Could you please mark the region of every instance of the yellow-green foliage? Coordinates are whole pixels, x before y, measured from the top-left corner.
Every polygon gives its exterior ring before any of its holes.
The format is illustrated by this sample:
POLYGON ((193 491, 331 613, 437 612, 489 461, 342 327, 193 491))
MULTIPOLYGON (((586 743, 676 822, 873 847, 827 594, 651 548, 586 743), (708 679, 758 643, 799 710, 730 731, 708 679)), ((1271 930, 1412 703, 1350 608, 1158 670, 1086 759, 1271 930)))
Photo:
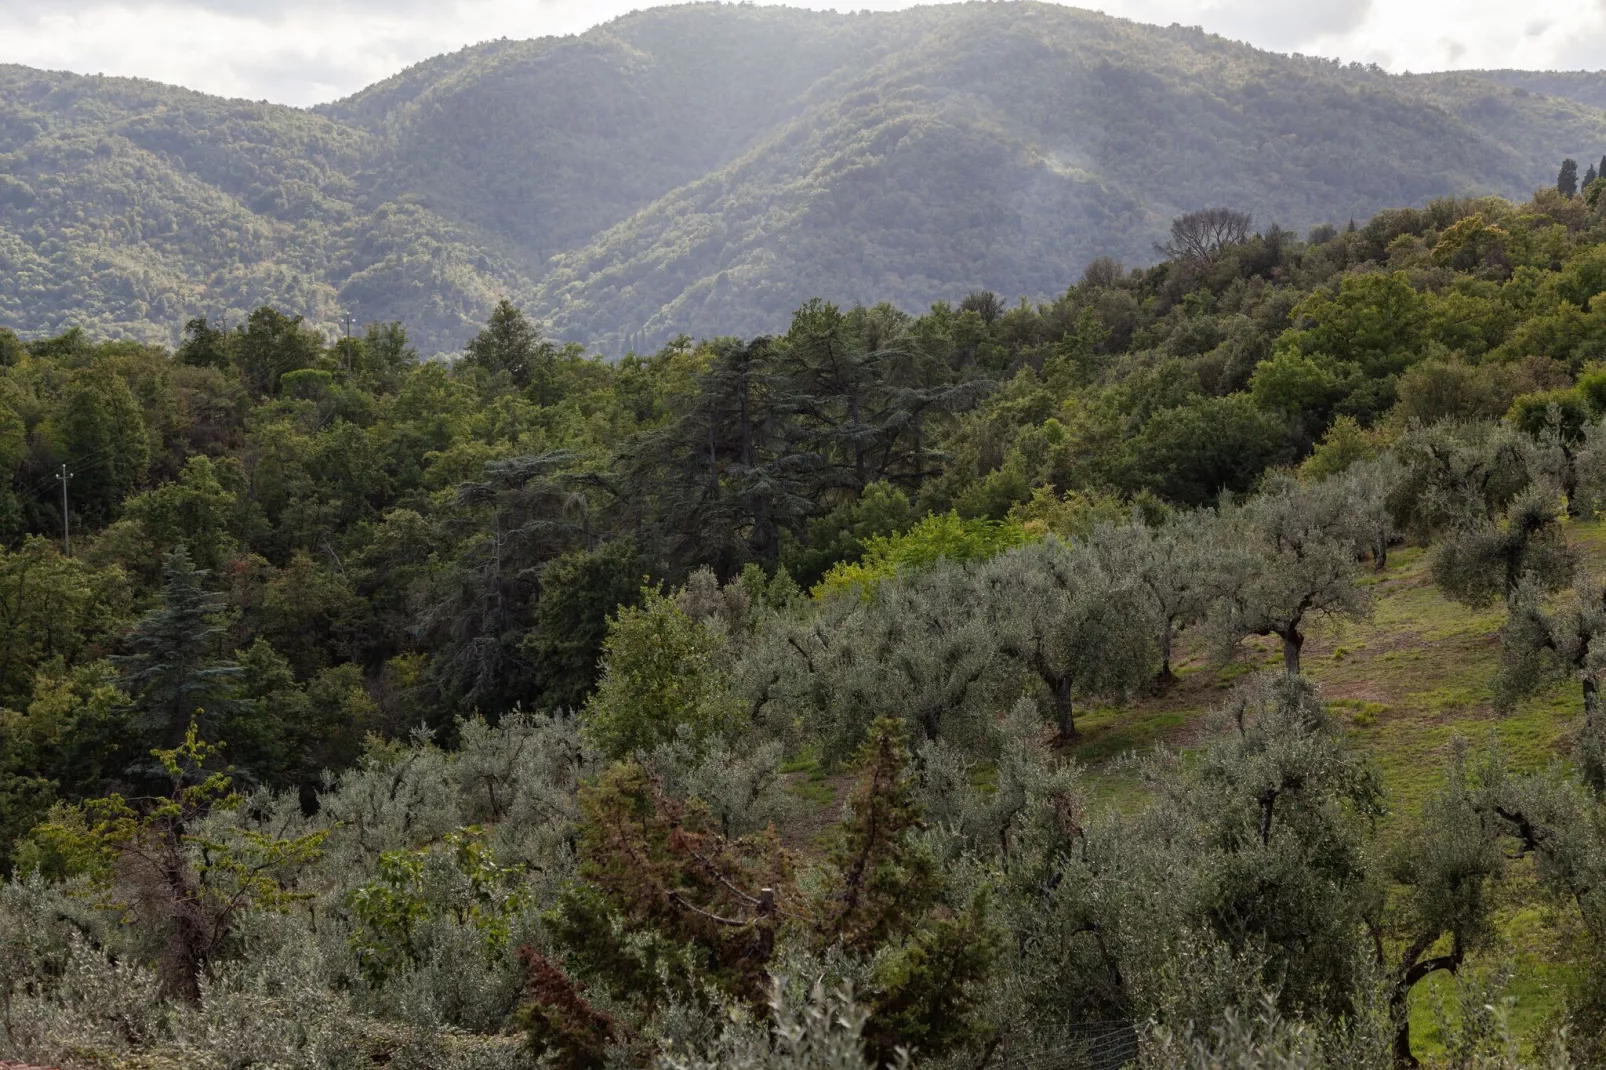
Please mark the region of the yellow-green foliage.
POLYGON ((1022 545, 1040 536, 1019 520, 962 519, 956 512, 929 516, 909 531, 898 535, 873 537, 867 543, 867 551, 859 561, 836 565, 812 592, 817 599, 856 590, 861 598, 871 599, 881 582, 898 574, 930 568, 940 561, 960 562, 990 558, 1012 547, 1022 545))
POLYGON ((374 981, 417 962, 416 929, 434 917, 447 916, 482 933, 486 953, 496 954, 506 950, 514 916, 526 906, 527 897, 516 870, 499 865, 481 827, 468 827, 448 834, 439 844, 419 849, 385 852, 376 860, 376 879, 354 890, 346 900, 357 925, 349 939, 365 973, 374 981))
POLYGON ((583 731, 594 746, 612 758, 623 758, 672 740, 683 730, 699 741, 732 725, 739 712, 725 685, 720 657, 721 639, 713 630, 687 616, 671 597, 657 591, 645 591, 642 606, 622 608, 610 624, 604 647, 602 678, 582 714, 583 731))

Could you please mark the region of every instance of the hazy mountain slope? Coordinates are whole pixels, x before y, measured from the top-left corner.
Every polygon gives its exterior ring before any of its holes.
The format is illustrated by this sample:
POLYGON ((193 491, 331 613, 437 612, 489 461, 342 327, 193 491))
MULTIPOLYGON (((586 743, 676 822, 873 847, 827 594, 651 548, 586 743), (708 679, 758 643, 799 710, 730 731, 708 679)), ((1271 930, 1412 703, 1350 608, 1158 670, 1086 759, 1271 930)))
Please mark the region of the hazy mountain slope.
POLYGON ((393 194, 415 193, 429 206, 514 240, 533 264, 592 236, 654 200, 728 162, 754 139, 797 112, 802 94, 816 82, 857 63, 906 23, 874 19, 878 32, 849 32, 862 21, 802 11, 701 6, 645 12, 576 39, 495 43, 416 91, 412 84, 383 87, 331 108, 331 114, 358 117, 391 135, 381 188, 393 194), (386 99, 380 116, 371 97, 386 99))
POLYGON ((331 325, 342 308, 355 304, 361 315, 407 318, 425 342, 453 346, 500 293, 525 289, 510 259, 488 255, 484 240, 414 204, 376 202, 365 193, 362 171, 380 153, 380 139, 360 129, 295 109, 216 98, 138 80, 81 77, 0 66, 0 321, 36 332, 82 324, 102 333, 169 342, 183 317, 203 313, 234 318, 267 301, 331 325))
POLYGON ((612 344, 652 343, 676 332, 775 330, 801 292, 847 301, 887 299, 913 308, 985 284, 1011 297, 1061 291, 1088 260, 1102 253, 1144 262, 1174 214, 1221 203, 1256 212, 1262 222, 1302 228, 1447 194, 1496 192, 1521 197, 1552 173, 1561 153, 1606 143, 1606 121, 1593 110, 1485 84, 1422 83, 1321 61, 1276 56, 1187 29, 1157 29, 1055 5, 1013 4, 951 7, 905 47, 832 89, 837 99, 816 106, 734 164, 673 194, 556 263, 541 292, 561 332, 612 344))
POLYGON ((1479 70, 1465 73, 1481 80, 1575 102, 1591 107, 1606 109, 1606 72, 1572 71, 1479 70))
POLYGON ((346 100, 310 111, 215 98, 151 83, 0 67, 0 322, 31 333, 80 326, 165 341, 185 315, 238 315, 271 301, 331 328, 341 313, 406 320, 426 352, 455 349, 502 294, 525 302, 563 333, 616 351, 676 334, 775 330, 808 295, 919 306, 984 285, 1012 297, 1055 294, 1101 253, 1144 262, 1175 213, 1225 203, 1295 229, 1459 192, 1522 196, 1553 177, 1560 158, 1606 153, 1606 113, 1590 106, 1590 78, 1505 72, 1409 77, 1262 52, 1193 30, 1145 26, 1048 3, 969 3, 874 15, 715 4, 649 9, 574 38, 493 42, 423 62, 346 100))

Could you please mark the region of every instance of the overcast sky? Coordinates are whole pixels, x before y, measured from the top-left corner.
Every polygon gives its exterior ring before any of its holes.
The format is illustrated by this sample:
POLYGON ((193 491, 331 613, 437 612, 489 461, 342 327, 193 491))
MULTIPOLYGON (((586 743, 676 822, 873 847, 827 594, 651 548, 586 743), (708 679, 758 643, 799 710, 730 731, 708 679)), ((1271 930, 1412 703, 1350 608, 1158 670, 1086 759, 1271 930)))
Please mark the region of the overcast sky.
MULTIPOLYGON (((654 6, 650 0, 0 0, 0 61, 81 72, 147 77, 215 93, 301 105, 337 99, 423 58, 483 40, 575 33, 641 6, 654 6)), ((1395 71, 1473 67, 1606 68, 1606 0, 1095 0, 1082 5, 1142 21, 1196 25, 1267 48, 1373 62, 1395 71)), ((917 0, 806 0, 806 7, 887 10, 910 6, 917 0)))

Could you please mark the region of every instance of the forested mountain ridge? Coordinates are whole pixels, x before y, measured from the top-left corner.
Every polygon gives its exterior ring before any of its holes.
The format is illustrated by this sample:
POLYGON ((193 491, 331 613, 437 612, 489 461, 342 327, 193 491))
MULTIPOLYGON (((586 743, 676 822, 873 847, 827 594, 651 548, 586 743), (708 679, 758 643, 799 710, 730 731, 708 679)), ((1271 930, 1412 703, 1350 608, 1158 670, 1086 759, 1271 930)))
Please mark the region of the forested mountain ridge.
POLYGON ((349 311, 364 321, 405 320, 425 352, 456 351, 501 295, 516 298, 561 335, 615 355, 674 337, 780 330, 799 291, 843 302, 887 300, 913 311, 984 284, 1010 297, 1059 294, 1097 254, 1146 263, 1174 214, 1214 203, 1253 207, 1260 221, 1301 229, 1449 194, 1527 195, 1565 154, 1593 160, 1606 144, 1606 114, 1585 103, 1480 76, 1398 77, 1332 62, 1271 54, 1185 28, 1145 26, 1059 5, 973 3, 851 15, 714 4, 649 9, 572 38, 492 42, 427 61, 348 99, 310 111, 215 98, 149 83, 0 67, 0 320, 33 335, 80 325, 100 334, 175 343, 172 325, 198 313, 238 320, 258 304, 274 303, 330 330, 349 311))

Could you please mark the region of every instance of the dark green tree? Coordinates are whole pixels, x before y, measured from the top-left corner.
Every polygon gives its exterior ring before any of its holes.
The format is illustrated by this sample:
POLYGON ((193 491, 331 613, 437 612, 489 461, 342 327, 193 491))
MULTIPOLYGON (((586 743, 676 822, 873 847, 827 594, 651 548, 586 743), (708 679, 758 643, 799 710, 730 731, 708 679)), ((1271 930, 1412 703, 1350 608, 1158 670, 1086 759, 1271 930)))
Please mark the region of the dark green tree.
POLYGON ((238 364, 243 383, 257 398, 271 396, 278 391, 280 378, 287 373, 316 366, 322 354, 323 345, 317 333, 303 325, 303 316, 290 317, 270 307, 262 307, 251 313, 246 324, 239 328, 232 340, 233 355, 238 364))
POLYGON ((809 447, 795 417, 791 385, 777 370, 770 340, 761 338, 749 344, 726 338, 710 345, 711 359, 694 392, 675 402, 678 417, 659 431, 641 437, 622 455, 627 497, 651 509, 657 554, 675 566, 689 568, 703 562, 730 576, 751 560, 773 560, 779 552, 780 532, 801 527, 803 517, 814 510, 819 484, 836 478, 824 468, 823 457, 809 447))
POLYGON ((138 711, 134 725, 156 746, 178 745, 193 720, 206 724, 234 711, 236 686, 242 671, 236 663, 220 656, 225 632, 220 616, 225 608, 224 598, 205 589, 206 572, 196 568, 187 550, 182 545, 167 555, 163 564, 164 581, 161 602, 136 625, 125 640, 130 652, 113 659, 138 711))
POLYGON ((850 321, 835 305, 815 299, 797 311, 785 340, 782 366, 793 391, 797 424, 822 456, 830 461, 835 481, 858 491, 873 480, 871 469, 879 438, 872 398, 879 380, 877 356, 867 350, 850 321))
POLYGON ((594 481, 592 475, 571 470, 578 458, 568 451, 513 458, 485 465, 483 481, 459 485, 453 525, 464 533, 449 564, 436 575, 431 606, 424 612, 419 634, 436 649, 432 672, 445 693, 470 707, 499 712, 535 698, 534 672, 524 647, 539 592, 540 569, 549 561, 591 544, 592 516, 586 489, 594 481))
POLYGON ((227 369, 231 362, 230 346, 232 339, 230 334, 222 328, 214 327, 206 317, 196 317, 187 321, 184 326, 183 340, 174 354, 180 362, 191 366, 227 369))
POLYGON ((596 685, 609 620, 621 607, 637 605, 646 567, 631 539, 615 539, 592 551, 574 551, 549 562, 540 573, 540 593, 533 626, 523 642, 525 654, 534 667, 538 708, 579 710, 596 685))
POLYGON ((502 299, 491 314, 487 326, 466 345, 464 361, 468 365, 481 368, 493 374, 506 374, 521 390, 530 389, 537 404, 546 405, 557 401, 555 375, 558 351, 556 346, 544 338, 539 327, 510 301, 502 299))
POLYGON ((378 389, 390 391, 398 386, 403 372, 418 362, 419 356, 411 344, 406 330, 401 322, 370 323, 355 354, 357 362, 352 371, 361 379, 378 389))
POLYGON ((1578 166, 1576 160, 1569 158, 1563 161, 1558 176, 1556 188, 1563 196, 1571 198, 1577 194, 1579 186, 1578 179, 1578 166))
POLYGON ((0 328, 0 367, 10 367, 20 363, 27 353, 27 348, 14 332, 4 328, 0 328))
POLYGON ((58 418, 59 447, 72 475, 71 496, 73 512, 92 525, 116 518, 124 498, 134 490, 149 462, 149 441, 139 403, 123 378, 110 367, 98 364, 79 373, 71 381, 58 418))
POLYGON ((858 757, 864 770, 853 793, 850 812, 839 826, 829 851, 826 878, 812 905, 817 939, 823 947, 837 946, 875 958, 866 1000, 870 1014, 865 1036, 877 1066, 893 1060, 899 1048, 920 1050, 933 1057, 975 1041, 980 1031, 976 1014, 999 941, 988 920, 985 895, 975 898, 957 912, 942 905, 943 879, 935 858, 920 838, 925 816, 915 795, 904 722, 884 717, 875 722, 858 757))

